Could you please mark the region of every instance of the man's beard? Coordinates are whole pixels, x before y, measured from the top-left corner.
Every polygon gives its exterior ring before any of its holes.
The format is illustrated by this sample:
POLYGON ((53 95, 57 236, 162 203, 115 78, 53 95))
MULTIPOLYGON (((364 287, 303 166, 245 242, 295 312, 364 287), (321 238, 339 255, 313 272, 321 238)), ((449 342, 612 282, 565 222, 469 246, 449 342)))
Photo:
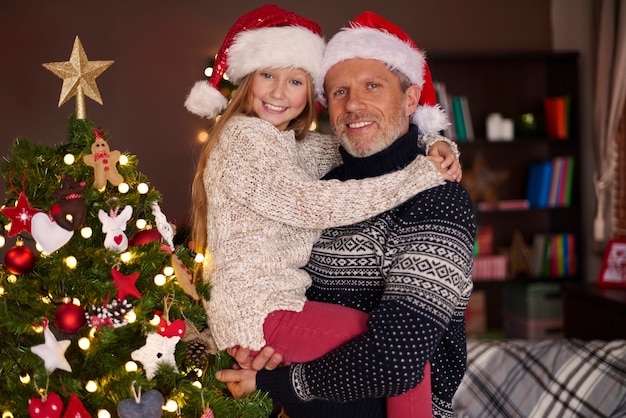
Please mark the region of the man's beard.
MULTIPOLYGON (((360 158, 367 157, 377 153, 385 149, 398 139, 405 132, 406 120, 407 117, 401 107, 388 121, 389 123, 381 129, 379 137, 366 142, 360 140, 357 134, 351 141, 344 129, 340 132, 336 129, 336 125, 332 125, 333 130, 343 146, 350 155, 360 158)), ((356 114, 350 114, 343 117, 337 122, 337 126, 345 126, 345 124, 360 120, 370 120, 382 127, 379 116, 365 113, 360 113, 356 114)))

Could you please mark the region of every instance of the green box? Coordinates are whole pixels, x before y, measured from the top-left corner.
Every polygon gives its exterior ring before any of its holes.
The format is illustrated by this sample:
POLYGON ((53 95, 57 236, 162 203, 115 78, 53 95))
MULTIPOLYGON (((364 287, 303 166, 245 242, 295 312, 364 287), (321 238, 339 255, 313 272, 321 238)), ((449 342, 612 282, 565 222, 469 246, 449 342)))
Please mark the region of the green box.
POLYGON ((530 283, 515 282, 506 284, 504 290, 504 309, 505 313, 511 313, 519 317, 530 319, 555 319, 563 317, 563 293, 561 283, 538 282, 530 283))

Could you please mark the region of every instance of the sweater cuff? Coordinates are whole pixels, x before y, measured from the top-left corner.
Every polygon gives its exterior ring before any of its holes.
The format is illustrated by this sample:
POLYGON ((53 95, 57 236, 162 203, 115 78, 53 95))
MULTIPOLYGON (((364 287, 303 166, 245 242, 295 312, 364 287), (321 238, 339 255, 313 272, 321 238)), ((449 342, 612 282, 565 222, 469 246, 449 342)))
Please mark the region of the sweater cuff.
POLYGON ((290 373, 290 367, 281 367, 271 371, 265 370, 261 370, 257 373, 256 380, 257 389, 269 393, 269 395, 275 403, 295 403, 304 402, 295 393, 291 384, 290 373))

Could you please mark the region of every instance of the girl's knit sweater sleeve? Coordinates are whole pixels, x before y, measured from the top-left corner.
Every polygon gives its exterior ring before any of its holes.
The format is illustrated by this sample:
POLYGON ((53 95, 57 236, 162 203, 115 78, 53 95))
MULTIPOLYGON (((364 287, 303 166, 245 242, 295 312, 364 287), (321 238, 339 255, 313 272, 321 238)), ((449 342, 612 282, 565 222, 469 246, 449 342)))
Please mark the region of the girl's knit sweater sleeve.
POLYGON ((280 132, 270 124, 255 118, 240 117, 233 120, 221 136, 228 138, 228 146, 222 156, 225 166, 230 168, 223 171, 221 181, 231 198, 265 217, 300 228, 321 229, 355 223, 395 207, 421 191, 444 183, 442 176, 432 163, 423 157, 418 157, 403 170, 382 176, 361 180, 319 180, 316 173, 307 172, 295 144, 295 138, 287 132, 280 132))

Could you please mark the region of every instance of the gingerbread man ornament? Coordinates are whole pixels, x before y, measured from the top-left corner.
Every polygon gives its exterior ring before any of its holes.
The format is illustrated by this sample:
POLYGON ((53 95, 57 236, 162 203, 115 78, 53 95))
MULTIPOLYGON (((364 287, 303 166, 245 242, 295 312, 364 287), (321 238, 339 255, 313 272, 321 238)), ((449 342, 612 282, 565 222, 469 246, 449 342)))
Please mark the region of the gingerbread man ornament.
POLYGON ((95 136, 95 140, 91 147, 91 154, 85 155, 83 159, 85 164, 94 168, 94 187, 99 190, 106 186, 107 181, 114 186, 118 186, 123 181, 123 177, 118 173, 116 165, 121 155, 120 151, 110 151, 109 145, 105 140, 103 134, 100 130, 94 130, 95 136))

